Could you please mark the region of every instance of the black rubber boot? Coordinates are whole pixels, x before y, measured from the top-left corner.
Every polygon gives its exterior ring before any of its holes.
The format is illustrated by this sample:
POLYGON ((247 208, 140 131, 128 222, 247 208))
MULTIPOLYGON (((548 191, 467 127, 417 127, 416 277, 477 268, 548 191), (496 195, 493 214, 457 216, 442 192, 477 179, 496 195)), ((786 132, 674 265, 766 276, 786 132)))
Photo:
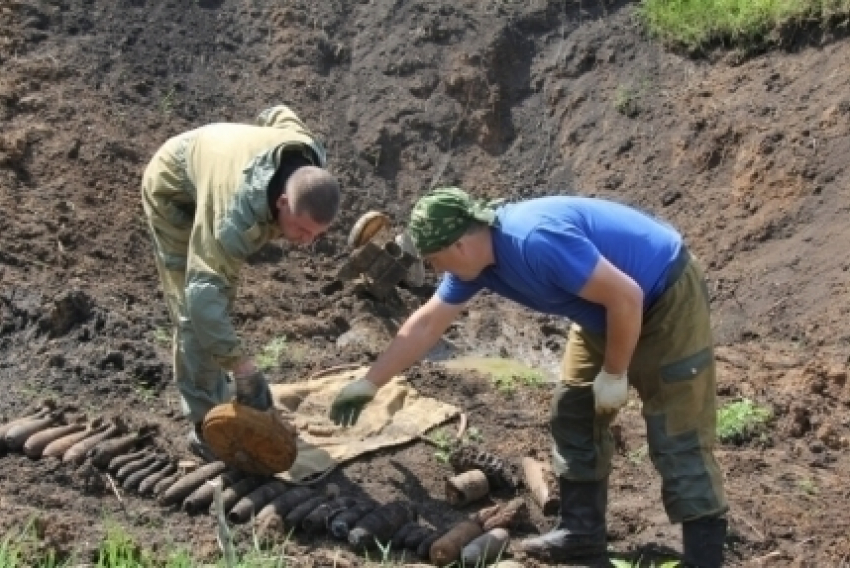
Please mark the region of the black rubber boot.
POLYGON ((607 549, 605 512, 607 507, 608 480, 588 482, 574 482, 559 477, 560 495, 560 518, 556 526, 549 532, 543 535, 523 541, 519 546, 520 550, 530 557, 548 562, 561 562, 605 554, 607 549))
POLYGON ((727 532, 727 520, 722 517, 713 517, 709 518, 702 518, 682 523, 683 547, 683 564, 689 568, 720 568, 723 564, 723 551, 725 539, 727 532))

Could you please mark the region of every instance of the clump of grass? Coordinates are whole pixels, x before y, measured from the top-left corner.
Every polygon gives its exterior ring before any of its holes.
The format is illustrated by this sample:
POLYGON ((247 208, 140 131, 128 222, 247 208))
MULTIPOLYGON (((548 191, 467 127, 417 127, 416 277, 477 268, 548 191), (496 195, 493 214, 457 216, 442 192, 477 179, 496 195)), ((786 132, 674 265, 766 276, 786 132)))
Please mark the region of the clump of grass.
POLYGON ((772 417, 771 409, 757 405, 747 398, 724 405, 717 412, 717 435, 721 442, 743 443, 765 432, 766 426, 772 417))
POLYGON ((770 34, 787 26, 804 23, 820 23, 826 25, 833 21, 850 17, 850 0, 643 0, 640 9, 640 13, 650 32, 666 41, 695 51, 715 42, 745 46, 764 43, 770 40, 770 34))
POLYGON ((286 346, 286 339, 283 337, 278 337, 273 339, 263 347, 261 353, 256 356, 256 363, 259 368, 264 371, 268 371, 274 368, 279 362, 286 346))
POLYGON ((616 91, 614 98, 614 106, 617 112, 627 117, 632 118, 638 115, 640 111, 638 103, 638 93, 634 88, 623 86, 619 86, 616 91))

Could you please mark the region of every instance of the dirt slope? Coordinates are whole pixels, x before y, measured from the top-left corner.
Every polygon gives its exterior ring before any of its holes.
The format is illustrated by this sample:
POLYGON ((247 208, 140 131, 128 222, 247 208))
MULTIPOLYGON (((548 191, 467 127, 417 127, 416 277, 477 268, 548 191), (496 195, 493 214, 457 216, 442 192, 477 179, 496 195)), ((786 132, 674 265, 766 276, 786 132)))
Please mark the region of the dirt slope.
MULTIPOLYGON (((107 409, 161 424, 176 452, 185 450, 162 332, 167 326, 138 198, 139 177, 149 157, 168 137, 195 126, 222 120, 248 121, 269 104, 288 103, 326 140, 333 170, 345 185, 344 214, 330 236, 306 251, 270 244, 247 268, 236 311, 239 327, 254 348, 285 335, 289 351, 271 376, 283 381, 341 361, 366 361, 381 349, 391 327, 421 300, 406 290, 385 304, 333 282, 348 227, 361 212, 380 207, 401 223, 411 202, 431 184, 459 184, 476 194, 514 198, 562 193, 604 196, 641 206, 673 221, 708 268, 721 366, 720 393, 724 400, 746 395, 775 409, 774 429, 765 443, 722 448, 733 506, 731 558, 742 565, 769 554, 779 565, 836 565, 850 556, 846 486, 849 390, 846 380, 850 342, 847 241, 850 134, 850 44, 840 37, 798 38, 785 49, 742 61, 732 54, 698 62, 670 52, 642 36, 631 2, 361 2, 11 0, 0 7, 0 208, 0 412, 12 417, 43 395, 72 398, 93 414, 107 409), (341 335, 360 338, 346 348, 335 347, 341 335)), ((468 377, 462 385, 428 364, 414 373, 423 390, 465 406, 488 448, 512 456, 546 453, 546 391, 507 396, 488 389, 480 378, 468 377)), ((80 494, 71 472, 10 455, 0 469, 0 504, 4 527, 50 509, 58 526, 79 526, 91 543, 100 532, 103 510, 121 511, 110 493, 80 494)), ((640 458, 642 427, 636 410, 624 414, 625 445, 612 482, 611 543, 619 553, 678 544, 677 528, 668 526, 657 499, 659 487, 648 460, 640 458)), ((504 353, 555 369, 565 325, 483 297, 450 335, 455 345, 479 353, 504 353)), ((347 467, 338 481, 383 500, 401 496, 424 503, 429 522, 439 523, 458 517, 440 502, 443 466, 428 446, 418 445, 347 467)), ((216 553, 211 521, 162 512, 148 502, 133 503, 134 529, 160 543, 181 532, 202 555, 216 553)), ((325 544, 302 542, 316 550, 318 566, 325 544)), ((534 517, 537 530, 550 521, 534 517)))

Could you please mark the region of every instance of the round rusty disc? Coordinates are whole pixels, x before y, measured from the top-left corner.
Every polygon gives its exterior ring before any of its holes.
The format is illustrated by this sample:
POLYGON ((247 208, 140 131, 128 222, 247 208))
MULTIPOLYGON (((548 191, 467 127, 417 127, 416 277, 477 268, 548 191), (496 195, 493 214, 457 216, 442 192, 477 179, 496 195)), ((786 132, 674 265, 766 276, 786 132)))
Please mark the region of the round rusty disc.
POLYGON ((277 410, 260 411, 238 403, 233 402, 216 406, 206 415, 202 426, 204 439, 218 459, 232 467, 247 473, 262 475, 272 475, 287 471, 293 464, 297 455, 296 432, 295 428, 280 417, 277 410))
POLYGON ((382 230, 390 224, 390 219, 386 214, 376 211, 369 211, 360 217, 350 231, 348 239, 348 245, 353 248, 359 248, 370 241, 382 230))

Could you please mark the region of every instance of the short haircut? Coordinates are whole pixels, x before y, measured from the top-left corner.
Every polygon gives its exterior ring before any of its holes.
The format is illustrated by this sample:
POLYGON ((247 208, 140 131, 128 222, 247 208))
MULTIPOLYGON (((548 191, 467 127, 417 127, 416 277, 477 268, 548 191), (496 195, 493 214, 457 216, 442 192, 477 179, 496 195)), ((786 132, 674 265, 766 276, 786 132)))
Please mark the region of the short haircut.
POLYGON ((337 179, 325 170, 315 166, 302 166, 290 175, 286 183, 285 190, 293 214, 300 215, 306 213, 314 222, 322 224, 330 224, 338 213, 340 201, 340 187, 337 179))

